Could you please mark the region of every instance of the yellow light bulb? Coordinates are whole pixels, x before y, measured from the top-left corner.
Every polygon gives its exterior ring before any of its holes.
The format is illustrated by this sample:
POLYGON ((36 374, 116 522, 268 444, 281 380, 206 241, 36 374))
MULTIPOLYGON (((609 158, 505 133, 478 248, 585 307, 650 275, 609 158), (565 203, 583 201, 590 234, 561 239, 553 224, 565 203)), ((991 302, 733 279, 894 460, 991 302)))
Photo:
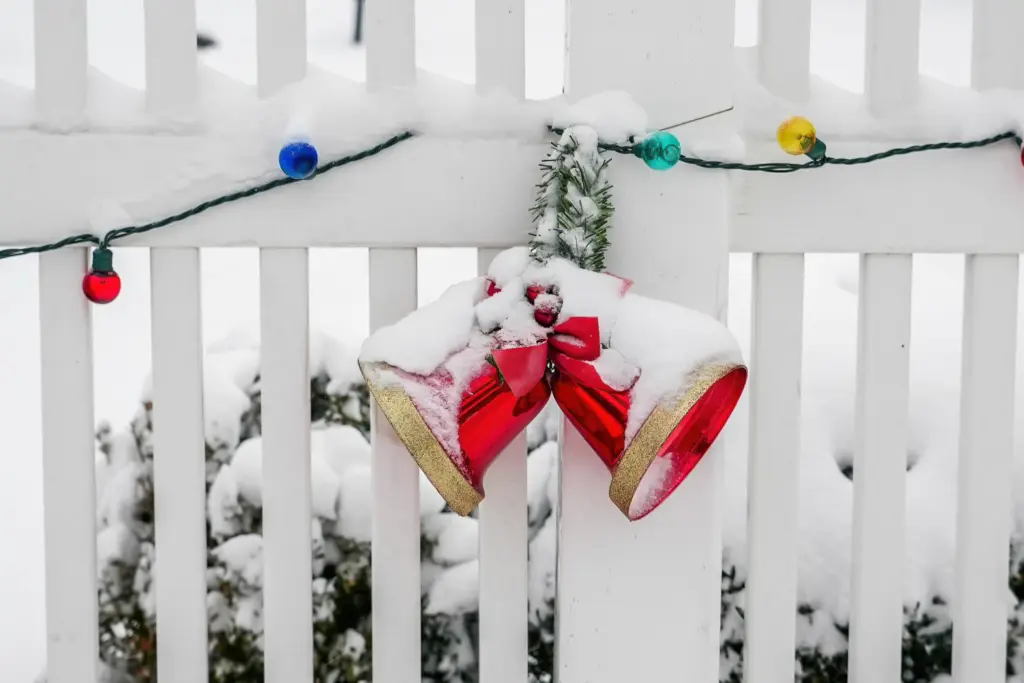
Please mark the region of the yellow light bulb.
POLYGON ((778 128, 777 138, 780 146, 785 152, 791 155, 802 155, 807 154, 813 150, 817 142, 816 130, 812 123, 805 118, 797 116, 784 121, 778 128))

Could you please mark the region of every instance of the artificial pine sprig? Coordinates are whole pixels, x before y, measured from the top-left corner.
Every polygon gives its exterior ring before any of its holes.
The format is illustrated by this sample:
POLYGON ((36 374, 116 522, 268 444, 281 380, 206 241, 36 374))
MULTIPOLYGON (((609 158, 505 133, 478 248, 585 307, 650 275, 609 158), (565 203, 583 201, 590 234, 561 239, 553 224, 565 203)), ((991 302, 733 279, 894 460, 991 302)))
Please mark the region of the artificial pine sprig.
POLYGON ((608 159, 602 157, 596 132, 591 128, 577 126, 564 131, 559 142, 554 144, 551 154, 540 164, 543 172, 542 182, 538 186, 538 199, 531 212, 537 228, 531 234, 531 257, 542 264, 552 257, 564 258, 585 269, 593 271, 604 271, 605 254, 609 245, 608 233, 614 211, 607 174, 608 159))
POLYGON ((497 378, 499 385, 505 385, 505 379, 501 370, 492 354, 488 354, 485 359, 488 364, 495 368, 497 374, 497 378))

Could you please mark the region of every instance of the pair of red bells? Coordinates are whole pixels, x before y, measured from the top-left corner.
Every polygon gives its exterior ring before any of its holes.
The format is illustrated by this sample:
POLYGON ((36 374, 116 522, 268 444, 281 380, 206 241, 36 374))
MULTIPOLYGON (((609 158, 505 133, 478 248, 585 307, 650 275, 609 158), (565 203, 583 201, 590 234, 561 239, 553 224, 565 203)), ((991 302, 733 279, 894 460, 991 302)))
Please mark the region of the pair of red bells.
MULTIPOLYGON (((692 471, 724 428, 744 389, 748 373, 734 339, 718 321, 688 309, 626 293, 628 282, 612 307, 619 313, 603 339, 600 324, 609 318, 606 304, 589 311, 586 302, 563 307, 551 285, 516 283, 533 308, 534 323, 548 331, 547 337, 509 345, 501 329, 489 332, 484 355, 460 348, 430 372, 407 362, 400 346, 421 344, 427 309, 371 336, 361 354, 360 367, 379 406, 430 481, 455 513, 468 515, 484 497, 483 474, 502 450, 540 413, 551 396, 611 473, 609 497, 631 521, 644 517, 660 505, 692 471), (626 359, 628 371, 609 371, 603 353, 626 359), (624 342, 616 349, 616 338, 642 340, 640 346, 624 342), (666 348, 680 348, 673 361, 666 362, 666 348), (644 354, 641 348, 660 349, 656 354, 644 354), (646 319, 655 310, 659 319, 646 319)), ((502 292, 495 279, 478 279, 481 300, 502 292)), ((454 288, 433 306, 453 308, 454 288)), ((475 320, 476 347, 484 334, 475 320)))

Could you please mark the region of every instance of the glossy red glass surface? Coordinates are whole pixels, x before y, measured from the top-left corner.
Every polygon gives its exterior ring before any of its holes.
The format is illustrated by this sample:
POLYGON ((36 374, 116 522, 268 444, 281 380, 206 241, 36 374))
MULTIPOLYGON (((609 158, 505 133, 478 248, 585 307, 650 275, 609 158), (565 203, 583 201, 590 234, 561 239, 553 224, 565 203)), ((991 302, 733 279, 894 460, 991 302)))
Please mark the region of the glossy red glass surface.
POLYGON ((121 289, 121 279, 115 272, 104 272, 90 271, 83 279, 82 285, 85 296, 93 303, 104 304, 112 302, 118 295, 121 289))
POLYGON ((498 455, 542 410, 550 395, 550 390, 546 382, 539 382, 527 394, 517 399, 506 384, 498 380, 497 369, 489 366, 484 374, 472 381, 463 396, 458 418, 459 438, 472 485, 481 493, 484 473, 498 455))
POLYGON ((746 368, 737 368, 727 374, 712 385, 682 419, 659 450, 657 458, 668 458, 671 462, 662 484, 648 500, 640 501, 640 507, 630 510, 630 520, 640 519, 654 510, 672 494, 694 469, 716 440, 733 412, 743 392, 748 374, 746 368))
POLYGON ((552 383, 552 391, 562 411, 608 468, 612 468, 624 452, 625 434, 630 402, 629 392, 604 391, 578 383, 562 373, 556 373, 552 383))

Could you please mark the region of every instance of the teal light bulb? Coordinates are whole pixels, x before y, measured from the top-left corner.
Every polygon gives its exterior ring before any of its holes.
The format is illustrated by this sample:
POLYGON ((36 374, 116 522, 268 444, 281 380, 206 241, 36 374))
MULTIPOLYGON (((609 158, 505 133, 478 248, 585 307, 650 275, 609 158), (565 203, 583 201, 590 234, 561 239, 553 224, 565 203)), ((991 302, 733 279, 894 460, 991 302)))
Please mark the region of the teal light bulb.
POLYGON ((651 134, 633 148, 635 155, 643 159, 648 166, 655 170, 668 170, 677 164, 681 156, 681 147, 677 138, 671 133, 664 131, 659 131, 651 134))

